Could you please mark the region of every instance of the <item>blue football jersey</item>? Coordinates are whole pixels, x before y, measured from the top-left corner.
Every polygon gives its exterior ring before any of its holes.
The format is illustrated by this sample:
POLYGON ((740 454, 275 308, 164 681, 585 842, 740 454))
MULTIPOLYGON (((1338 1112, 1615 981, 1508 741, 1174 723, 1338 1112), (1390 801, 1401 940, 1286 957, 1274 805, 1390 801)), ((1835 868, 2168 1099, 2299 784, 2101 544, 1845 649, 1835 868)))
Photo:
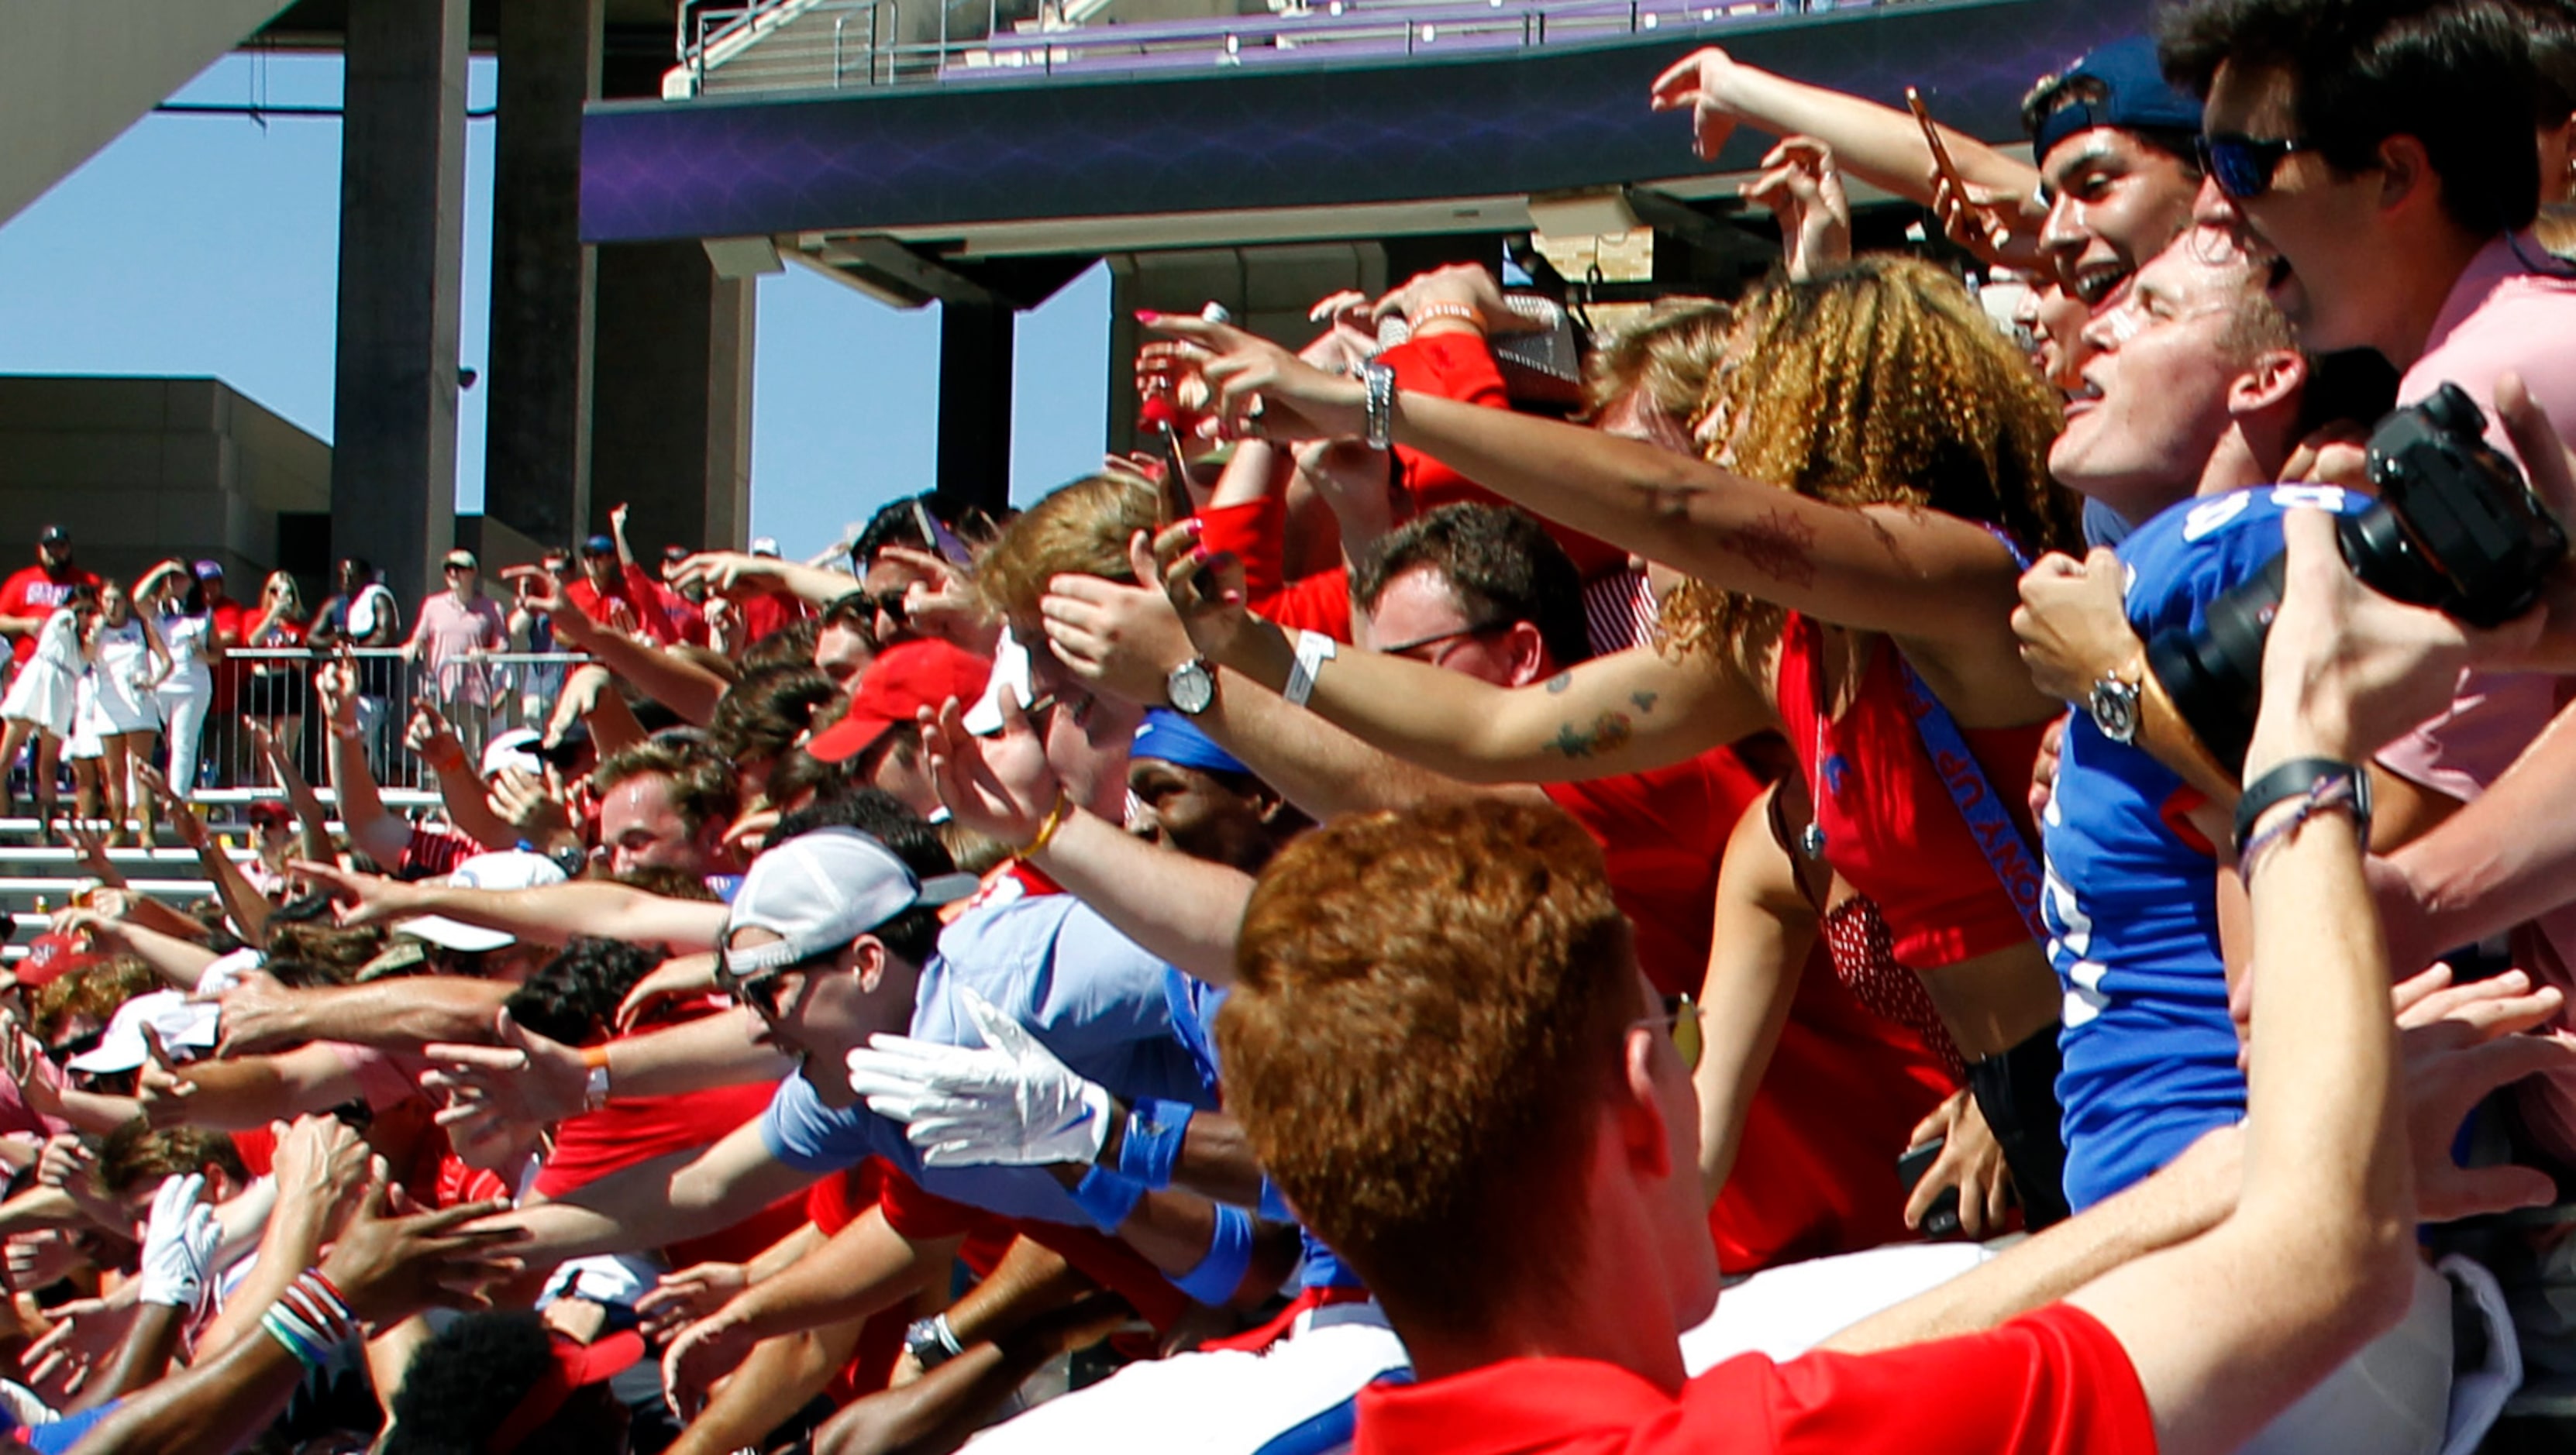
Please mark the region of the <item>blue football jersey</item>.
MULTIPOLYGON (((2057 778, 2042 824, 2050 955, 2064 991, 2059 1089, 2066 1149, 2065 1192, 2078 1211, 2153 1173, 2209 1129, 2242 1119, 2246 1092, 2230 1017, 2216 916, 2214 856, 2184 820, 2202 797, 2143 749, 2111 742, 2081 710, 2070 715, 2057 778)), ((2143 639, 2175 627, 2199 628, 2209 603, 2257 574, 2282 548, 2281 514, 2303 506, 2353 514, 2369 499, 2331 486, 2272 486, 2182 502, 2136 528, 2117 549, 2126 573, 2127 618, 2143 639)))

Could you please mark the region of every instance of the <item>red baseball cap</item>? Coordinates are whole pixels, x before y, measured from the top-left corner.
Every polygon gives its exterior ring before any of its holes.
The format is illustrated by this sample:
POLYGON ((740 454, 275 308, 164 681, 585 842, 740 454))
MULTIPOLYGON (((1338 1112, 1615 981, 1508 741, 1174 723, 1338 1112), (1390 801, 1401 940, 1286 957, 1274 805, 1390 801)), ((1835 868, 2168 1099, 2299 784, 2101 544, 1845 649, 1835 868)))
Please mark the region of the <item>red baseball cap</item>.
POLYGON ((860 755, 897 724, 914 721, 921 708, 937 709, 951 697, 970 704, 982 696, 992 669, 991 661, 934 638, 898 644, 877 656, 861 676, 845 716, 804 745, 810 756, 834 764, 860 755))
POLYGON ((48 931, 29 940, 27 955, 12 967, 16 983, 29 989, 41 988, 68 973, 100 963, 106 958, 88 949, 76 935, 60 931, 48 931))

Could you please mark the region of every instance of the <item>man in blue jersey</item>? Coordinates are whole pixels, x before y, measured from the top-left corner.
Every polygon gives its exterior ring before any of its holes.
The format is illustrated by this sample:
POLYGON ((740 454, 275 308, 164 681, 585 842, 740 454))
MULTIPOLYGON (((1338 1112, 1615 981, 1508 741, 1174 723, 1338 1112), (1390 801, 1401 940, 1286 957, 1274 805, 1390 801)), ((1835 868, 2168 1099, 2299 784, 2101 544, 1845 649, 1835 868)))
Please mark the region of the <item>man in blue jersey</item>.
MULTIPOLYGON (((2222 900, 2232 893, 2232 794, 2209 773, 2197 785, 2150 751, 2144 719, 2170 732, 2170 714, 2145 674, 2140 642, 2166 629, 2198 627, 2210 602, 2256 575, 2282 548, 2282 516, 2297 508, 2357 512, 2368 500, 2331 484, 2277 484, 2313 412, 2309 369, 2250 261, 2209 232, 2193 232, 2137 274, 2132 297, 2090 326, 2097 350, 2050 462, 2057 479, 2144 522, 2112 553, 2045 559, 2027 578, 2017 624, 2039 685, 2074 701, 2043 825, 2051 956, 2065 989, 2060 1083, 2068 1201, 2079 1212, 2148 1177, 2212 1129, 2242 1120, 2247 1103, 2220 929, 2222 900)), ((2446 1409, 2450 1358, 2445 1281, 2427 1271, 2408 1322, 2368 1349, 2270 1432, 2278 1447, 2417 1452, 2439 1447, 2446 1409)))

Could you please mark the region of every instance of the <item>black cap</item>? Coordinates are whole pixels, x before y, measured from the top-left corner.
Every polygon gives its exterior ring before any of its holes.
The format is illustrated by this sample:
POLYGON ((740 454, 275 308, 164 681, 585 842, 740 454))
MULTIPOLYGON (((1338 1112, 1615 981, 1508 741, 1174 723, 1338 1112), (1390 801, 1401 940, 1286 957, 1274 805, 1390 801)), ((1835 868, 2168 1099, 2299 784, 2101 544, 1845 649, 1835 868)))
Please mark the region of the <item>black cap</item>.
POLYGON ((53 524, 45 526, 37 538, 38 544, 70 544, 71 536, 67 528, 58 524, 53 524))

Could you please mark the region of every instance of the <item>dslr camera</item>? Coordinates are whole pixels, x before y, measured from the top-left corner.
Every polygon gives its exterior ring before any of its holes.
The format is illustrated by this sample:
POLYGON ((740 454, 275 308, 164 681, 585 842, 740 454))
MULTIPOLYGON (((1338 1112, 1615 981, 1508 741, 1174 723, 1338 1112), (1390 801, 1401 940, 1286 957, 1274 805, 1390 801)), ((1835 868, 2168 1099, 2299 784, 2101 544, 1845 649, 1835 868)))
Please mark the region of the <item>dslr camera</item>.
MULTIPOLYGON (((2368 441, 2367 470, 2380 495, 2367 510, 2337 519, 2341 553, 2361 581, 2391 599, 2436 609, 2471 626, 2494 627, 2531 608, 2549 571, 2567 555, 2567 536, 2511 460, 2484 442, 2485 418, 2467 392, 2448 382, 2430 398, 2385 416, 2368 441)), ((2257 707, 2264 644, 2281 599, 2287 562, 2276 556, 2256 577, 2210 603, 2200 630, 2169 629, 2147 644, 2148 666, 2204 747, 2229 771, 2241 770, 2257 707)))

